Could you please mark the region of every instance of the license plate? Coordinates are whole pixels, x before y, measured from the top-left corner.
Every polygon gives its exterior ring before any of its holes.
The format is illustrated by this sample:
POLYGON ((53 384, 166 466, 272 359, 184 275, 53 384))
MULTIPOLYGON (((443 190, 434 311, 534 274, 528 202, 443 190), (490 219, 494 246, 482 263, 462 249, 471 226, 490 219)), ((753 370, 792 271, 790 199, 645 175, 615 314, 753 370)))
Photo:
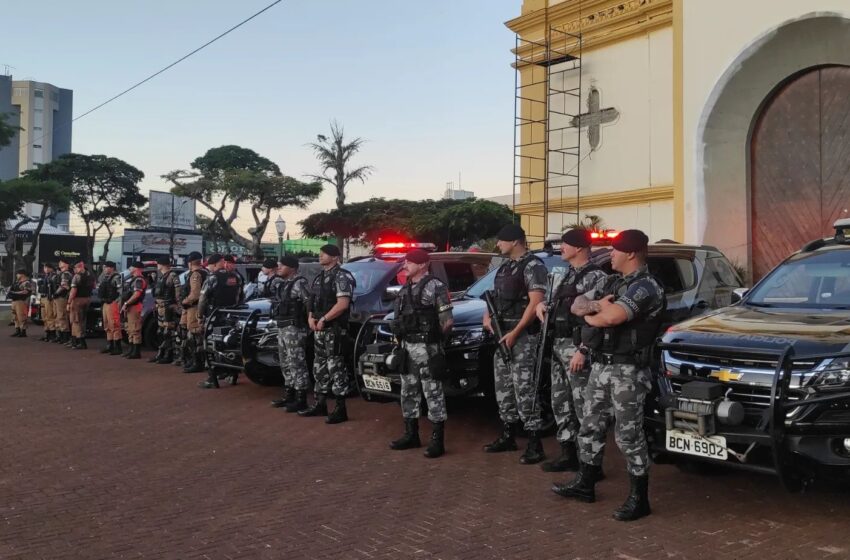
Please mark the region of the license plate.
POLYGON ((720 460, 727 460, 726 440, 725 437, 716 435, 710 436, 699 437, 691 433, 679 430, 668 430, 666 433, 666 449, 669 451, 679 453, 720 460))
POLYGON ((393 392, 389 378, 373 375, 364 375, 362 376, 364 384, 367 389, 382 391, 387 392, 393 392))

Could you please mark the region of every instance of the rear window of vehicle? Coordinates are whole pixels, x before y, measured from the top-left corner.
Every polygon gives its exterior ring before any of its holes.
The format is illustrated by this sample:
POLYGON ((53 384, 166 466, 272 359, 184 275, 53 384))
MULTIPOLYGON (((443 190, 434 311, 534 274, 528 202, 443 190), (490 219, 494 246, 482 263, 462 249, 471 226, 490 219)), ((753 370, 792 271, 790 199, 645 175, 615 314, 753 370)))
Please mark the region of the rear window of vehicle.
POLYGON ((650 273, 661 282, 662 286, 667 294, 671 294, 688 290, 694 287, 696 283, 696 272, 693 261, 689 259, 678 257, 649 256, 647 260, 647 265, 650 273))
MULTIPOLYGON (((354 277, 356 282, 356 286, 354 290, 355 295, 361 295, 372 291, 385 281, 389 275, 395 276, 395 272, 399 268, 397 263, 392 263, 377 259, 375 260, 365 260, 347 263, 343 265, 343 268, 351 272, 354 277)), ((396 282, 396 278, 391 278, 389 285, 394 285, 396 282)))

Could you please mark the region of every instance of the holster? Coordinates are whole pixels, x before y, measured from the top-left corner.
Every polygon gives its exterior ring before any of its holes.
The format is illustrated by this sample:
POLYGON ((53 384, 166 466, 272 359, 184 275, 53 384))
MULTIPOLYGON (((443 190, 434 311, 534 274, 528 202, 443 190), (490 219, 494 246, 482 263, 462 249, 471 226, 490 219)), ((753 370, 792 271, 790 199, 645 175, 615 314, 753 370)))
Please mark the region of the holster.
POLYGON ((432 354, 429 353, 428 367, 432 377, 434 380, 441 381, 448 379, 449 373, 448 364, 445 355, 442 351, 438 351, 432 354))

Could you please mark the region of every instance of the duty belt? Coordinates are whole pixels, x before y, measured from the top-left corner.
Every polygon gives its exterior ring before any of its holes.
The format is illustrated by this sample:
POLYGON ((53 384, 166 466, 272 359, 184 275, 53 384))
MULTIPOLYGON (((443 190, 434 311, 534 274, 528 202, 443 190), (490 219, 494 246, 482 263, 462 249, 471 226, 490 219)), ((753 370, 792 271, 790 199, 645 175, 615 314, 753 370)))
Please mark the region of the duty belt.
POLYGON ((620 364, 627 365, 636 365, 637 361, 635 355, 625 354, 609 354, 598 352, 593 352, 592 357, 592 361, 595 363, 600 363, 603 365, 616 365, 620 364))

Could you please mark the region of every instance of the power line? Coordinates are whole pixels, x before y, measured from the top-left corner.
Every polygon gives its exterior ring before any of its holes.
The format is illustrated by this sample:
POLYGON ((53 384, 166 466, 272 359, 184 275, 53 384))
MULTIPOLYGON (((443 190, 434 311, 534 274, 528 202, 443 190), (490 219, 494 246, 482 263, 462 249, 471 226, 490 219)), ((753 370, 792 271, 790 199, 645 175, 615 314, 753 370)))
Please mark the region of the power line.
MULTIPOLYGON (((71 123, 75 122, 103 107, 128 93, 163 73, 207 47, 270 9, 284 0, 276 0, 252 15, 238 23, 212 39, 168 65, 126 89, 71 120, 71 123)), ((47 132, 36 140, 31 140, 24 148, 48 136, 47 132)), ((68 125, 61 125, 53 130, 61 129, 71 124, 68 125)))

